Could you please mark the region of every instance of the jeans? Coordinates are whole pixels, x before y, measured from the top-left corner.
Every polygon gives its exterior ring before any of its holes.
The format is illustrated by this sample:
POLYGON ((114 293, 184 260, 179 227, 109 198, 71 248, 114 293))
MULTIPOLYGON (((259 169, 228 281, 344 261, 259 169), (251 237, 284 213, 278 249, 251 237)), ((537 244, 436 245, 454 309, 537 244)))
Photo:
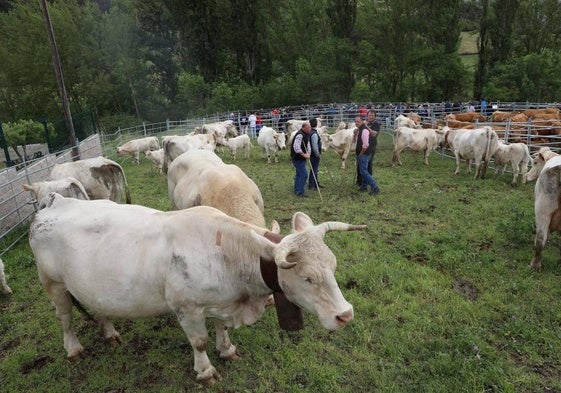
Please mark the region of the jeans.
MULTIPOLYGON (((359 186, 363 185, 362 184, 362 177, 360 173, 358 161, 357 159, 357 166, 356 171, 357 169, 357 175, 356 184, 359 186)), ((372 175, 372 166, 374 155, 373 153, 370 157, 367 168, 369 174, 372 175)))
POLYGON ((311 188, 318 188, 319 182, 318 174, 320 159, 320 157, 317 157, 312 154, 310 158, 311 167, 308 178, 308 187, 311 188))
POLYGON ((371 155, 364 154, 357 156, 357 160, 361 177, 362 179, 361 188, 367 188, 367 186, 371 186, 371 191, 376 191, 379 189, 378 185, 376 181, 368 171, 368 163, 370 159, 371 155))
POLYGON ((294 182, 294 186, 293 190, 296 195, 303 195, 305 192, 305 188, 306 182, 308 175, 306 168, 306 160, 294 160, 293 158, 292 162, 296 170, 294 182))

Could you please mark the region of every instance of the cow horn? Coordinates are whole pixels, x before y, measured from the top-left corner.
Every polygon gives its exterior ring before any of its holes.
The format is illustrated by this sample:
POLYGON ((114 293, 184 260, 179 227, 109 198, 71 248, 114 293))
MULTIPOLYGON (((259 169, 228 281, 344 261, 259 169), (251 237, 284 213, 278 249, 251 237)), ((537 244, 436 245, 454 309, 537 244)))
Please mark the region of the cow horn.
POLYGON ((326 233, 330 231, 341 231, 362 230, 368 226, 364 225, 355 225, 339 222, 325 222, 317 225, 318 230, 322 236, 326 233))
POLYGON ((290 269, 296 266, 297 262, 287 262, 286 258, 290 252, 289 248, 285 246, 279 246, 276 251, 275 254, 275 262, 279 268, 286 269, 290 269))

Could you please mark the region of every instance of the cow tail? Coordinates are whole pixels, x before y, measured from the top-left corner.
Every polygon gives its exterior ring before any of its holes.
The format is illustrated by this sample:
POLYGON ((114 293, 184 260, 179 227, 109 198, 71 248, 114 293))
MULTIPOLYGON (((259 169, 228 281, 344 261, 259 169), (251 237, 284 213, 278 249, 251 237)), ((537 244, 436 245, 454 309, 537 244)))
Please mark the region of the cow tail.
POLYGON ((117 164, 118 167, 123 178, 124 184, 125 189, 126 201, 127 204, 131 204, 131 199, 129 186, 126 178, 125 173, 123 169, 120 165, 117 164))
POLYGON ((492 130, 488 128, 486 130, 486 149, 483 166, 481 169, 481 179, 484 179, 486 172, 488 166, 490 161, 490 153, 492 141, 492 130))
POLYGON ((129 186, 123 169, 121 167, 121 173, 123 177, 125 187, 126 201, 127 204, 131 204, 131 198, 129 186))

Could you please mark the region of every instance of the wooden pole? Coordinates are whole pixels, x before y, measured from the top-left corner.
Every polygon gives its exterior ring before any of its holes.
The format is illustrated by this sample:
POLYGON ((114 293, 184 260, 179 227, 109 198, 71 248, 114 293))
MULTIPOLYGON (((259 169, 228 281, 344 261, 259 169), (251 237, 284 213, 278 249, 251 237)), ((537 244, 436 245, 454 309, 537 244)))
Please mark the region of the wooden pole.
POLYGON ((45 21, 48 38, 50 43, 54 67, 59 91, 62 101, 64 111, 66 126, 70 143, 72 146, 72 159, 75 161, 80 159, 79 147, 78 147, 71 113, 68 98, 66 91, 60 59, 52 25, 47 5, 46 0, 41 0, 42 9, 45 21))

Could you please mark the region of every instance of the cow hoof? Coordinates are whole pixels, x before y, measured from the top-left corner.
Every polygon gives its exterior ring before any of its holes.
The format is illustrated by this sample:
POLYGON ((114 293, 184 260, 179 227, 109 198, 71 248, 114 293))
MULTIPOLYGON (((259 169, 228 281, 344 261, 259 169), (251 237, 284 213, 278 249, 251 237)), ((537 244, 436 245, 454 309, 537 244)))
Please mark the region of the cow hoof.
POLYGON ((201 373, 197 376, 197 380, 202 384, 206 386, 213 386, 217 381, 222 379, 221 375, 218 372, 212 365, 211 368, 207 372, 201 373))
POLYGON ((236 361, 242 359, 242 357, 240 353, 236 349, 233 353, 225 356, 221 356, 222 359, 232 361, 236 361))
POLYGON ((531 266, 532 270, 536 272, 540 272, 542 268, 541 263, 540 264, 536 264, 532 263, 531 266))
POLYGON ((115 347, 122 343, 121 337, 119 336, 111 336, 113 337, 109 337, 105 338, 105 342, 110 345, 114 347, 115 347))
POLYGON ((68 353, 68 357, 67 355, 68 360, 74 363, 74 362, 78 362, 82 358, 84 350, 85 349, 81 348, 68 353))

